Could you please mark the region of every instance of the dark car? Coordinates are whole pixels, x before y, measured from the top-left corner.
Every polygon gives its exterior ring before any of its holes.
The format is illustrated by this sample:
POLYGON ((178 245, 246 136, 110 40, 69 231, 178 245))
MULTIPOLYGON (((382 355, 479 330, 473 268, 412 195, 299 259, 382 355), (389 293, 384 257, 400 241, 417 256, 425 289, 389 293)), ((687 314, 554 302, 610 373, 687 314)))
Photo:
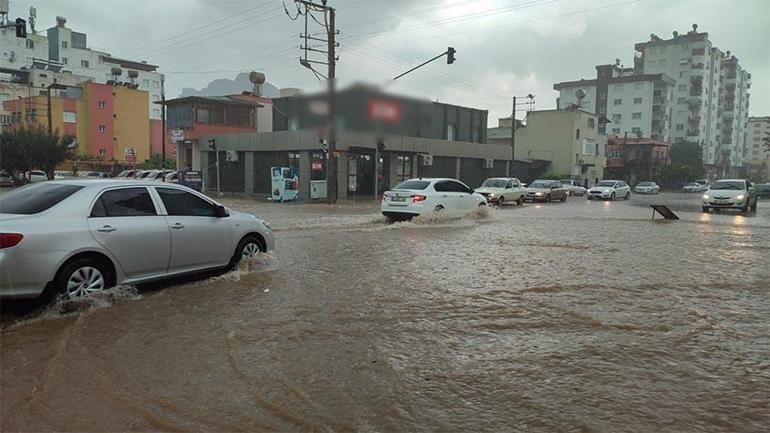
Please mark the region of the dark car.
POLYGON ((14 185, 14 180, 12 176, 3 170, 1 173, 0 171, 0 187, 13 187, 14 185))
POLYGON ((770 183, 767 183, 763 184, 755 184, 754 190, 758 198, 770 198, 770 183))

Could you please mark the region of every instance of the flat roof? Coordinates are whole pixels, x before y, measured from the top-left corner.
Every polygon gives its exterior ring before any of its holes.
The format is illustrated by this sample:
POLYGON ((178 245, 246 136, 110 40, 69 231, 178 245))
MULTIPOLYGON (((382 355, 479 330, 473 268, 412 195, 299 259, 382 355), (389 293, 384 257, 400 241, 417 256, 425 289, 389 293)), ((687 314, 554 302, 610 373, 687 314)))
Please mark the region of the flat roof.
MULTIPOLYGON (((234 95, 232 96, 190 96, 166 100, 165 105, 173 105, 188 102, 193 102, 195 101, 216 103, 234 105, 242 105, 256 107, 262 107, 265 106, 256 101, 252 101, 242 98, 238 98, 234 97, 242 95, 234 95)), ((156 101, 155 104, 164 105, 163 101, 156 101)))
POLYGON ((103 61, 105 62, 118 64, 124 67, 128 68, 141 70, 151 72, 157 71, 158 66, 156 65, 149 64, 145 62, 136 61, 118 58, 107 55, 103 55, 105 56, 101 56, 103 61))

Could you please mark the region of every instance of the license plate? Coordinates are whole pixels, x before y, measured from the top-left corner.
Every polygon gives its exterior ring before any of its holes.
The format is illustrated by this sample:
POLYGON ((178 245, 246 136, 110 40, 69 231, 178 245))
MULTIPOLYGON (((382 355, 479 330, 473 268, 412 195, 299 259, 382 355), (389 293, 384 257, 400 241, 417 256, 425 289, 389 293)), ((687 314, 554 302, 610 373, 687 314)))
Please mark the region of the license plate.
POLYGON ((391 201, 394 202, 404 202, 406 201, 406 197, 395 196, 391 196, 391 201))

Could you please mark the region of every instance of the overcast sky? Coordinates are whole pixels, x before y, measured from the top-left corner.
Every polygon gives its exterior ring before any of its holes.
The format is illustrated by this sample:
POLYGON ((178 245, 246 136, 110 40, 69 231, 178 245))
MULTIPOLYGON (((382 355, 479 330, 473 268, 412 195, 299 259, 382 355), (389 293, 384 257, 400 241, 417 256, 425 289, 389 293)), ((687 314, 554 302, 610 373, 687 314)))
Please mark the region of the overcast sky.
MULTIPOLYGON (((595 65, 611 63, 617 58, 630 67, 633 63, 634 43, 648 40, 650 32, 669 39, 673 31, 686 32, 697 22, 699 31, 708 31, 713 44, 738 56, 741 65, 752 74, 750 115, 770 116, 770 51, 769 44, 770 0, 503 0, 328 0, 337 10, 337 26, 340 31, 340 60, 337 73, 341 85, 361 80, 379 84, 452 46, 457 49, 457 62, 451 66, 440 60, 395 82, 388 89, 441 101, 490 110, 490 124, 496 124, 497 117, 510 116, 511 95, 536 94, 536 109, 554 108, 557 94, 552 88, 554 82, 595 77, 595 65)), ((285 14, 281 0, 11 0, 11 18, 26 16, 30 5, 37 7, 38 31, 55 25, 55 16, 65 16, 71 29, 87 33, 89 45, 117 56, 156 63, 167 76, 167 95, 176 97, 184 86, 199 88, 216 78, 233 78, 239 71, 262 70, 270 82, 279 87, 319 88, 320 82, 298 63, 299 33, 305 30, 303 18, 293 21, 285 14)), ((316 22, 309 22, 310 33, 322 29, 316 22)), ((291 0, 285 0, 291 12, 296 11, 291 0)))

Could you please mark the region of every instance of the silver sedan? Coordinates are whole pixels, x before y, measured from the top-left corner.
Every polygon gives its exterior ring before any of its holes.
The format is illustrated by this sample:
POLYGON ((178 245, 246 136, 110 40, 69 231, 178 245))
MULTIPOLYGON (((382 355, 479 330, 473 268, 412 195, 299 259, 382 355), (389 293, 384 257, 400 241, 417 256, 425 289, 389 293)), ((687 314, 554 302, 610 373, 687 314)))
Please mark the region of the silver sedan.
POLYGON ((73 298, 100 291, 118 284, 136 284, 192 273, 235 266, 242 258, 255 256, 274 248, 274 236, 268 223, 252 215, 230 210, 206 196, 183 186, 146 181, 92 180, 66 180, 30 184, 0 197, 0 298, 17 297, 36 297, 44 293, 62 293, 73 298))

